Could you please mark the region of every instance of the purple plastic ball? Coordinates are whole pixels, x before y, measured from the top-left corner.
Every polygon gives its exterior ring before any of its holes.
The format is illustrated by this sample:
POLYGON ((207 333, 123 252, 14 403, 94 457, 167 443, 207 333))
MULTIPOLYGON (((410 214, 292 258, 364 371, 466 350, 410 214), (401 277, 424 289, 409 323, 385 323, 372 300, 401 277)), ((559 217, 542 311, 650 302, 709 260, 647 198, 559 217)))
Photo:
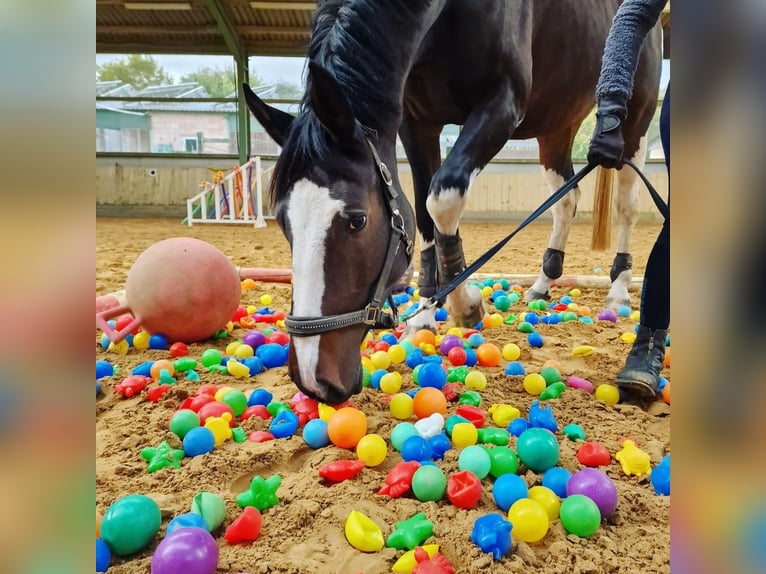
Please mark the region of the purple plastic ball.
POLYGON ((256 330, 249 330, 244 336, 242 340, 243 344, 247 344, 254 349, 265 343, 266 339, 265 335, 261 332, 256 330))
POLYGON ((566 488, 566 493, 568 497, 574 494, 580 494, 586 496, 595 502, 599 509, 602 517, 606 517, 612 513, 616 509, 618 502, 617 491, 612 479, 602 471, 594 468, 586 468, 573 474, 567 483, 566 488))
POLYGON ((455 335, 449 334, 443 337, 440 342, 439 349, 442 355, 446 356, 452 348, 457 347, 463 347, 463 344, 461 338, 455 335))
POLYGON ((151 574, 214 574, 217 568, 219 553, 217 543, 210 533, 200 528, 180 528, 164 538, 155 551, 151 564, 151 574))
POLYGON ((613 323, 617 323, 617 315, 613 310, 609 309, 604 309, 598 313, 597 318, 600 321, 608 321, 613 323))

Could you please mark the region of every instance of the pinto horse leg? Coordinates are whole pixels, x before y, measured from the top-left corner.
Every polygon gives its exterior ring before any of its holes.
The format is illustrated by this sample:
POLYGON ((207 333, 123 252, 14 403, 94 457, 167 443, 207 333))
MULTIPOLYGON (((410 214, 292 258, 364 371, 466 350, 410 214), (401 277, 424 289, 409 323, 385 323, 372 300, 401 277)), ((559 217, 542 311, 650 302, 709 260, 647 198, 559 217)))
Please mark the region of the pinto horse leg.
POLYGON ((416 218, 420 240, 420 268, 418 280, 418 286, 420 297, 420 307, 431 307, 423 310, 407 323, 403 336, 407 338, 412 336, 418 329, 428 329, 436 332, 435 310, 430 305, 430 297, 437 291, 437 271, 434 238, 434 223, 426 207, 426 200, 431 179, 441 163, 439 143, 440 126, 423 125, 406 113, 400 131, 400 137, 404 146, 412 172, 414 190, 416 218))
MULTIPOLYGON (((435 238, 439 285, 445 285, 466 267, 459 231, 459 223, 465 209, 471 184, 480 171, 500 150, 515 127, 518 115, 514 106, 515 100, 509 83, 498 90, 491 99, 473 109, 467 119, 454 147, 433 179, 426 204, 436 227, 435 238)), ((447 300, 453 320, 460 326, 474 327, 483 318, 484 310, 481 292, 477 287, 464 282, 448 295, 447 300)))
MULTIPOLYGON (((615 210, 617 222, 617 251, 610 272, 610 277, 612 284, 606 299, 606 307, 616 310, 623 305, 630 306, 631 300, 628 290, 632 277, 632 257, 630 253, 631 239, 639 213, 639 183, 637 174, 630 167, 623 167, 618 173, 618 180, 617 193, 615 199, 615 210)), ((644 169, 647 146, 647 140, 644 135, 640 139, 637 151, 630 159, 640 169, 644 169)))
MULTIPOLYGON (((579 187, 575 187, 552 207, 553 224, 548 246, 543 257, 543 264, 539 277, 525 294, 525 301, 550 298, 549 290, 552 282, 563 274, 563 265, 565 254, 565 248, 574 218, 581 193, 579 187)), ((540 158, 544 176, 552 192, 557 190, 574 174, 571 159, 571 147, 574 135, 573 130, 567 130, 554 137, 539 138, 540 158)))

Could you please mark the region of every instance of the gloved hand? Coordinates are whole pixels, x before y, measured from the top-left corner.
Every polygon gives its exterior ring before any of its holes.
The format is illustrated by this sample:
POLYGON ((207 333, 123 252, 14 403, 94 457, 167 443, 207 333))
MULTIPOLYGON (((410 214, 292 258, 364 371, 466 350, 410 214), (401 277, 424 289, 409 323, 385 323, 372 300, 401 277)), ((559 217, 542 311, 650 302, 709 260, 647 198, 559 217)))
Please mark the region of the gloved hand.
POLYGON ((626 105, 622 97, 604 96, 599 101, 596 117, 597 121, 593 136, 590 143, 587 158, 589 163, 597 164, 605 168, 612 168, 621 169, 624 163, 623 157, 624 143, 622 132, 622 123, 627 115, 626 105))

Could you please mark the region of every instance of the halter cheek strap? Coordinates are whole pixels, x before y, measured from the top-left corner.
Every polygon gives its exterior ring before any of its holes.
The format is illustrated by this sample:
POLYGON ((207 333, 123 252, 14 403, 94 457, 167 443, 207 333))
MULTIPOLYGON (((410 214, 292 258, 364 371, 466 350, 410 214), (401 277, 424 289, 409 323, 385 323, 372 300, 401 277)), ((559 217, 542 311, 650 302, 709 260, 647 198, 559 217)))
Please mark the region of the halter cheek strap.
MULTIPOLYGON (((414 244, 406 229, 404 219, 399 209, 399 203, 404 197, 394 186, 390 172, 371 142, 367 141, 382 180, 391 229, 385 262, 378 278, 373 297, 364 309, 342 314, 317 317, 299 317, 289 314, 285 319, 285 328, 292 336, 311 336, 361 323, 373 328, 393 329, 399 321, 397 315, 383 312, 384 303, 389 294, 387 283, 402 244, 409 262, 414 250, 414 244)), ((395 313, 396 306, 389 297, 391 310, 395 313)))

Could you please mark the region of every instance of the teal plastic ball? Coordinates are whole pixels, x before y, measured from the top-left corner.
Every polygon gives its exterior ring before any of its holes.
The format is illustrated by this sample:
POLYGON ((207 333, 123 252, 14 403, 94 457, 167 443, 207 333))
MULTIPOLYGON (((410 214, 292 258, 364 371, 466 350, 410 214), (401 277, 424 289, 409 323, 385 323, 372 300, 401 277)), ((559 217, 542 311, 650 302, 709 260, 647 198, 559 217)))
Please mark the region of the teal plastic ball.
POLYGON ((553 433, 543 428, 529 428, 520 435, 517 442, 517 452, 519 457, 526 467, 535 472, 540 473, 544 472, 558 463, 560 454, 558 441, 553 433))
POLYGON ((145 548, 157 534, 162 523, 160 509, 156 502, 147 496, 139 494, 132 494, 116 500, 107 510, 103 517, 101 525, 101 537, 109 547, 112 553, 118 556, 126 556, 134 554, 145 548))
POLYGON ((578 494, 573 494, 564 499, 561 504, 560 511, 560 519, 562 524, 567 532, 585 538, 589 537, 597 531, 601 522, 601 514, 598 507, 595 502, 586 496, 578 494))

